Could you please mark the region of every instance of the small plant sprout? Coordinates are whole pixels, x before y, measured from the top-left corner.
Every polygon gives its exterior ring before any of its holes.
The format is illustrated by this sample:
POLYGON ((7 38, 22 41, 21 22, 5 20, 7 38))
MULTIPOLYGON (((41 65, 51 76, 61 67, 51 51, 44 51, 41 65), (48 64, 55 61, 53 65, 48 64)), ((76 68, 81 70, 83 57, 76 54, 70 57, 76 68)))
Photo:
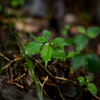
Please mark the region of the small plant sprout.
POLYGON ((78 81, 80 86, 86 85, 87 90, 96 95, 97 95, 98 90, 97 89, 96 85, 94 83, 90 83, 90 82, 92 79, 92 77, 88 76, 87 78, 86 76, 86 80, 84 77, 81 76, 77 78, 78 81))
POLYGON ((85 84, 85 80, 83 76, 82 78, 81 76, 77 78, 78 81, 80 86, 84 85, 85 84))
POLYGON ((68 34, 68 30, 70 29, 70 25, 65 25, 64 29, 61 30, 62 35, 64 35, 64 36, 68 34))
MULTIPOLYGON (((64 39, 60 37, 58 37, 52 40, 50 40, 50 38, 52 34, 50 31, 46 30, 45 29, 42 33, 43 36, 35 37, 34 35, 34 41, 28 43, 25 49, 25 54, 27 55, 31 55, 40 54, 41 57, 45 64, 45 67, 47 67, 49 61, 56 61, 54 60, 66 61, 66 58, 71 58, 71 63, 70 61, 71 67, 70 67, 72 74, 74 70, 79 68, 83 66, 87 69, 86 70, 92 73, 96 73, 100 72, 100 60, 99 58, 96 54, 92 53, 84 54, 80 52, 85 49, 88 44, 90 38, 93 39, 97 37, 98 36, 100 32, 100 28, 98 27, 90 27, 86 29, 85 28, 81 26, 82 27, 78 27, 78 31, 82 34, 77 35, 74 37, 70 39, 64 39), (75 46, 75 52, 71 51, 67 55, 64 49, 65 46, 73 46, 71 45, 75 46)), ((89 76, 85 78, 81 76, 77 78, 78 82, 81 87, 86 86, 86 89, 92 93, 96 95, 97 93, 97 88, 94 83, 90 83, 92 79, 90 76, 89 76)), ((65 26, 65 29, 67 30, 71 27, 69 26, 65 26)))
POLYGON ((29 44, 27 45, 25 51, 27 56, 28 55, 32 55, 39 54, 40 52, 41 57, 45 63, 45 66, 47 66, 49 61, 53 60, 51 59, 65 61, 67 56, 66 57, 66 52, 64 50, 64 46, 67 46, 67 44, 63 38, 59 37, 55 38, 54 40, 50 41, 49 40, 52 34, 50 31, 45 30, 42 32, 43 36, 38 37, 34 37, 35 41, 27 43, 29 44))

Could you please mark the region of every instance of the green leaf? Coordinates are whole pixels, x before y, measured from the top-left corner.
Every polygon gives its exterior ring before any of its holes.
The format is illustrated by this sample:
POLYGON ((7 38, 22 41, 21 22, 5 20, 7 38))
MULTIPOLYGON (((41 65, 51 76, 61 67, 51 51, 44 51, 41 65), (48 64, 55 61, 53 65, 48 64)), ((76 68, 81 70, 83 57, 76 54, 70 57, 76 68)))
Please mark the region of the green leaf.
POLYGON ((67 35, 68 33, 68 31, 64 29, 62 30, 61 31, 62 35, 67 35))
POLYGON ((25 0, 10 0, 10 5, 15 8, 19 6, 19 5, 23 5, 25 2, 25 0))
POLYGON ((87 69, 89 72, 96 73, 100 72, 100 60, 98 56, 92 53, 93 54, 88 54, 87 57, 87 63, 88 61, 87 65, 87 69))
POLYGON ((43 30, 43 32, 42 32, 45 37, 51 37, 52 33, 51 32, 47 30, 43 30))
POLYGON ((64 46, 68 46, 67 45, 64 39, 60 37, 56 38, 54 40, 61 49, 64 49, 64 46))
POLYGON ((75 52, 69 52, 67 56, 67 57, 72 58, 75 56, 75 52))
POLYGON ((46 38, 47 37, 41 36, 39 37, 33 37, 35 38, 37 42, 44 43, 48 41, 46 38))
POLYGON ((66 60, 66 54, 64 50, 57 48, 55 50, 54 48, 53 55, 54 59, 64 61, 66 60))
POLYGON ((74 69, 81 67, 84 63, 85 62, 85 58, 83 54, 79 54, 75 56, 72 58, 71 64, 74 69))
POLYGON ((67 39, 65 41, 68 46, 70 45, 74 45, 74 36, 73 38, 67 39))
POLYGON ((86 82, 89 83, 93 78, 91 76, 87 76, 86 78, 86 82))
POLYGON ((38 43, 34 41, 33 42, 29 42, 27 46, 26 47, 25 51, 26 55, 31 55, 38 54, 40 51, 40 49, 42 45, 41 43, 38 43))
POLYGON ((99 35, 100 31, 100 28, 98 27, 89 27, 87 30, 87 36, 89 36, 91 38, 95 38, 99 35))
POLYGON ((88 38, 83 35, 77 35, 74 40, 74 41, 76 45, 76 46, 80 46, 81 45, 85 47, 88 43, 89 39, 88 41, 88 38))
POLYGON ((70 25, 65 25, 65 29, 68 29, 66 30, 70 29, 70 25))
POLYGON ((78 81, 80 86, 84 85, 85 84, 85 80, 84 77, 81 76, 77 78, 78 81))
POLYGON ((12 0, 11 3, 12 8, 13 7, 17 7, 19 5, 19 1, 15 0, 12 0))
POLYGON ((79 25, 78 30, 79 32, 83 34, 86 34, 86 29, 84 27, 80 26, 79 25))
POLYGON ((76 47, 76 51, 79 52, 83 50, 84 46, 82 45, 76 47))
POLYGON ((98 90, 97 89, 96 85, 92 83, 88 83, 87 85, 87 89, 92 93, 96 95, 97 95, 98 90))
POLYGON ((52 48, 49 44, 50 43, 45 43, 45 44, 43 48, 40 53, 43 60, 44 62, 45 60, 45 66, 47 66, 48 62, 49 61, 50 61, 53 53, 53 49, 52 48))

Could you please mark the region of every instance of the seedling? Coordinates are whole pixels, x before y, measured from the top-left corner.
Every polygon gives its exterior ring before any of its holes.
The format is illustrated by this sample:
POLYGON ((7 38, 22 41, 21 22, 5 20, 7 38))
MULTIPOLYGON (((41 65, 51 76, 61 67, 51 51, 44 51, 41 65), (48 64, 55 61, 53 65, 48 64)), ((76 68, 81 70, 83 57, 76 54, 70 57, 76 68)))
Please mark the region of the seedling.
POLYGON ((10 3, 11 7, 15 8, 19 6, 24 4, 25 2, 25 0, 10 0, 10 3))
MULTIPOLYGON (((93 38, 93 39, 97 37, 98 36, 100 32, 100 28, 98 27, 89 27, 87 30, 83 27, 78 27, 79 32, 83 34, 81 34, 76 36, 70 39, 64 39, 60 37, 58 37, 53 40, 49 41, 52 34, 50 31, 45 30, 42 32, 43 36, 35 37, 34 36, 35 41, 31 42, 28 43, 25 49, 26 55, 31 55, 40 54, 41 56, 41 57, 45 63, 45 66, 47 66, 49 61, 54 60, 58 60, 65 61, 67 57, 72 58, 71 62, 71 66, 75 69, 80 68, 78 67, 86 66, 86 69, 90 72, 95 73, 100 72, 100 61, 99 57, 95 54, 94 53, 86 54, 86 55, 81 53, 82 50, 88 45, 89 39, 89 38, 93 38), (64 50, 65 45, 66 46, 71 46, 69 45, 74 45, 76 49, 76 52, 72 52, 72 51, 68 53, 68 56, 64 50)), ((68 27, 69 29, 69 26, 68 27)))
POLYGON ((64 29, 61 30, 62 35, 67 35, 68 33, 69 28, 70 30, 70 25, 65 25, 64 29))
POLYGON ((59 37, 55 38, 54 40, 50 41, 49 40, 52 34, 52 33, 46 30, 45 30, 42 32, 43 36, 38 37, 34 37, 35 41, 31 42, 30 41, 26 47, 25 51, 27 55, 32 55, 39 54, 40 52, 41 56, 41 57, 45 63, 45 66, 47 66, 48 62, 52 60, 52 59, 57 60, 65 61, 67 56, 66 57, 66 52, 64 50, 64 46, 67 46, 67 44, 63 38, 59 37))
POLYGON ((79 67, 85 66, 85 67, 89 72, 96 73, 100 72, 100 60, 98 56, 96 54, 92 53, 84 54, 80 52, 85 49, 89 42, 90 37, 91 39, 95 39, 100 33, 100 28, 98 27, 90 27, 86 29, 84 27, 80 26, 79 28, 78 26, 78 30, 81 34, 75 36, 75 37, 68 39, 65 40, 66 42, 69 46, 74 45, 76 50, 75 54, 74 52, 69 52, 67 57, 72 58, 71 63, 71 67, 72 65, 73 69, 81 68, 79 67))
MULTIPOLYGON (((70 58, 72 58, 71 63, 72 68, 75 69, 80 68, 78 67, 86 66, 84 67, 88 70, 87 71, 94 73, 100 72, 100 61, 99 57, 95 54, 94 53, 86 54, 86 55, 81 53, 82 50, 88 45, 89 39, 90 38, 94 39, 95 38, 99 35, 100 29, 100 28, 96 27, 91 27, 86 30, 84 27, 79 27, 78 29, 80 33, 83 33, 81 34, 76 36, 70 39, 68 39, 66 40, 60 37, 55 38, 54 40, 50 40, 50 38, 52 34, 50 31, 45 30, 42 32, 43 36, 35 37, 34 36, 35 41, 31 42, 28 43, 25 49, 26 56, 27 55, 31 55, 40 54, 41 56, 41 57, 45 63, 45 67, 47 66, 49 61, 56 60, 65 61, 67 57, 70 58), (64 50, 65 45, 66 46, 71 46, 69 45, 74 45, 76 50, 76 52, 72 52, 72 51, 68 53, 68 56, 64 50)), ((91 77, 87 77, 86 79, 83 77, 78 77, 77 79, 79 83, 80 87, 81 86, 85 85, 90 92, 94 94, 97 94, 97 86, 96 88, 95 84, 89 82, 91 81, 91 77)))
POLYGON ((86 85, 87 90, 96 95, 97 95, 98 90, 97 89, 96 85, 94 83, 90 83, 90 82, 92 78, 89 76, 85 79, 85 78, 81 76, 77 78, 78 81, 80 86, 86 85))

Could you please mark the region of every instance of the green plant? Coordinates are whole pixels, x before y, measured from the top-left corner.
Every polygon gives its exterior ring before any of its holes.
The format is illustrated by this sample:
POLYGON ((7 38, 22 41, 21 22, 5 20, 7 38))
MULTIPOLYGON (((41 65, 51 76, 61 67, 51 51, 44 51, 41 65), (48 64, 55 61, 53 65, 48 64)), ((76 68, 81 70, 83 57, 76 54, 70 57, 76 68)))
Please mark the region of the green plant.
POLYGON ((20 41, 19 37, 15 35, 14 35, 16 38, 22 50, 24 56, 29 70, 31 74, 32 78, 34 81, 36 87, 37 93, 37 97, 38 95, 39 100, 43 100, 43 98, 40 92, 40 87, 36 78, 35 74, 34 73, 33 66, 34 66, 32 62, 27 56, 25 53, 24 47, 23 46, 21 42, 20 41))
POLYGON ((29 42, 25 49, 26 54, 29 55, 39 54, 40 53, 42 58, 45 63, 45 66, 47 66, 48 62, 52 60, 52 59, 54 60, 58 60, 65 61, 67 57, 72 58, 71 62, 71 66, 75 69, 79 68, 80 67, 85 66, 88 71, 94 73, 100 72, 100 61, 99 57, 95 54, 93 53, 85 54, 81 53, 82 50, 86 50, 85 49, 88 44, 90 38, 94 39, 95 38, 99 35, 100 31, 100 28, 98 27, 89 27, 87 30, 83 27, 78 27, 79 32, 83 34, 80 34, 70 39, 66 39, 64 40, 63 38, 59 37, 55 38, 54 40, 50 41, 49 40, 52 34, 52 33, 46 30, 43 31, 43 36, 38 37, 34 37, 35 41, 31 42, 29 42), (68 53, 68 56, 64 50, 64 46, 72 46, 70 45, 74 45, 76 50, 76 52, 72 52, 72 51, 68 53))
POLYGON ((10 3, 11 7, 15 8, 19 6, 24 4, 25 2, 25 0, 10 0, 10 3))
POLYGON ((61 30, 62 35, 67 35, 68 33, 69 28, 70 30, 70 25, 65 25, 64 29, 61 30))
POLYGON ((87 78, 86 76, 86 80, 84 77, 81 76, 77 78, 78 81, 80 86, 81 86, 85 85, 87 89, 88 90, 92 93, 96 95, 97 95, 98 90, 97 89, 96 85, 94 83, 90 83, 90 82, 92 79, 92 77, 88 76, 87 78))
POLYGON ((52 34, 52 33, 46 30, 45 30, 42 32, 43 34, 44 35, 39 37, 35 37, 33 38, 37 41, 29 42, 25 49, 26 55, 30 55, 39 54, 40 53, 42 58, 45 63, 45 66, 47 66, 48 62, 51 61, 52 57, 54 60, 58 60, 65 61, 67 56, 66 55, 65 51, 64 50, 64 46, 68 46, 67 45, 64 39, 60 37, 55 38, 54 40, 50 41, 49 40, 52 34))
MULTIPOLYGON (((42 32, 43 36, 36 37, 34 36, 35 41, 31 42, 28 43, 25 49, 25 54, 27 55, 31 55, 40 54, 41 56, 41 57, 45 63, 45 67, 47 66, 49 61, 54 60, 58 60, 65 61, 67 57, 72 59, 71 62, 71 71, 73 67, 73 69, 76 69, 80 67, 85 66, 85 67, 87 70, 88 71, 94 73, 100 72, 100 61, 99 57, 95 54, 94 53, 84 54, 80 52, 85 49, 88 44, 90 38, 94 38, 93 39, 97 37, 98 36, 100 32, 100 28, 96 27, 89 27, 87 30, 83 27, 78 27, 79 32, 83 34, 81 34, 76 36, 70 39, 64 39, 60 37, 55 38, 55 39, 50 41, 50 38, 52 34, 50 31, 45 30, 42 32), (69 45, 73 45, 75 46, 76 52, 72 52, 72 51, 67 54, 66 53, 64 50, 65 45, 66 46, 71 46, 69 45)), ((95 85, 96 84, 90 83, 91 79, 91 77, 87 77, 86 79, 83 77, 78 77, 77 80, 79 81, 79 85, 81 86, 86 85, 88 91, 89 90, 91 93, 96 94, 97 94, 97 89, 95 85)))
POLYGON ((79 68, 83 66, 86 66, 84 67, 88 70, 87 71, 94 73, 96 73, 100 72, 100 58, 94 53, 90 53, 86 54, 88 53, 84 54, 80 52, 82 51, 86 51, 85 50, 89 42, 89 39, 95 39, 100 33, 100 28, 98 27, 90 27, 86 29, 83 27, 78 27, 78 31, 82 34, 77 35, 74 37, 70 39, 66 39, 66 42, 69 46, 74 45, 76 50, 76 52, 70 52, 68 53, 68 57, 72 58, 71 62, 71 66, 75 69, 79 68), (71 57, 70 55, 71 53, 71 57))

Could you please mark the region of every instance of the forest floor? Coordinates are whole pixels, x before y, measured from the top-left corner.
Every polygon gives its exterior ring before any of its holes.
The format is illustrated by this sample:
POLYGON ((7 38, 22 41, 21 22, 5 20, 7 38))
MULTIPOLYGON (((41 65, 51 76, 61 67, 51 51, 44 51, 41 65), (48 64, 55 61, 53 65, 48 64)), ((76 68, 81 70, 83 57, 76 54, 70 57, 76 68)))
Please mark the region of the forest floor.
MULTIPOLYGON (((8 8, 9 17, 2 15, 0 18, 0 63, 2 67, 0 71, 2 71, 0 77, 0 100, 39 100, 36 93, 36 88, 34 84, 34 80, 33 80, 26 63, 24 56, 22 55, 22 51, 16 39, 12 34, 10 30, 10 29, 16 33, 20 38, 21 41, 24 47, 29 41, 34 41, 33 36, 41 36, 41 32, 45 29, 50 31, 54 34, 51 38, 51 40, 55 38, 56 37, 62 37, 66 39, 69 38, 73 37, 78 34, 79 34, 77 28, 78 26, 82 25, 82 23, 74 24, 72 24, 66 36, 63 36, 60 32, 59 28, 61 28, 61 25, 65 24, 65 22, 60 20, 53 16, 49 18, 39 19, 33 18, 31 15, 27 17, 22 17, 26 15, 23 12, 23 10, 19 10, 13 11, 12 9, 8 8)), ((75 70, 73 74, 70 73, 70 59, 68 59, 64 62, 58 61, 54 62, 50 61, 46 69, 44 66, 41 66, 45 64, 41 61, 40 55, 37 55, 29 57, 33 63, 35 67, 34 68, 34 72, 39 84, 41 89, 40 88, 41 93, 43 96, 44 100, 100 100, 100 73, 93 74, 85 71, 83 67, 76 70, 75 70), (87 76, 85 75, 89 75, 93 77, 92 82, 97 86, 98 92, 97 96, 96 96, 92 94, 88 91, 82 88, 78 85, 77 77, 82 76, 87 76)), ((87 52, 93 51, 94 52, 100 57, 100 36, 99 36, 95 39, 91 39, 87 47, 87 52)), ((70 51, 74 51, 74 47, 73 46, 65 48, 66 53, 70 51)))

